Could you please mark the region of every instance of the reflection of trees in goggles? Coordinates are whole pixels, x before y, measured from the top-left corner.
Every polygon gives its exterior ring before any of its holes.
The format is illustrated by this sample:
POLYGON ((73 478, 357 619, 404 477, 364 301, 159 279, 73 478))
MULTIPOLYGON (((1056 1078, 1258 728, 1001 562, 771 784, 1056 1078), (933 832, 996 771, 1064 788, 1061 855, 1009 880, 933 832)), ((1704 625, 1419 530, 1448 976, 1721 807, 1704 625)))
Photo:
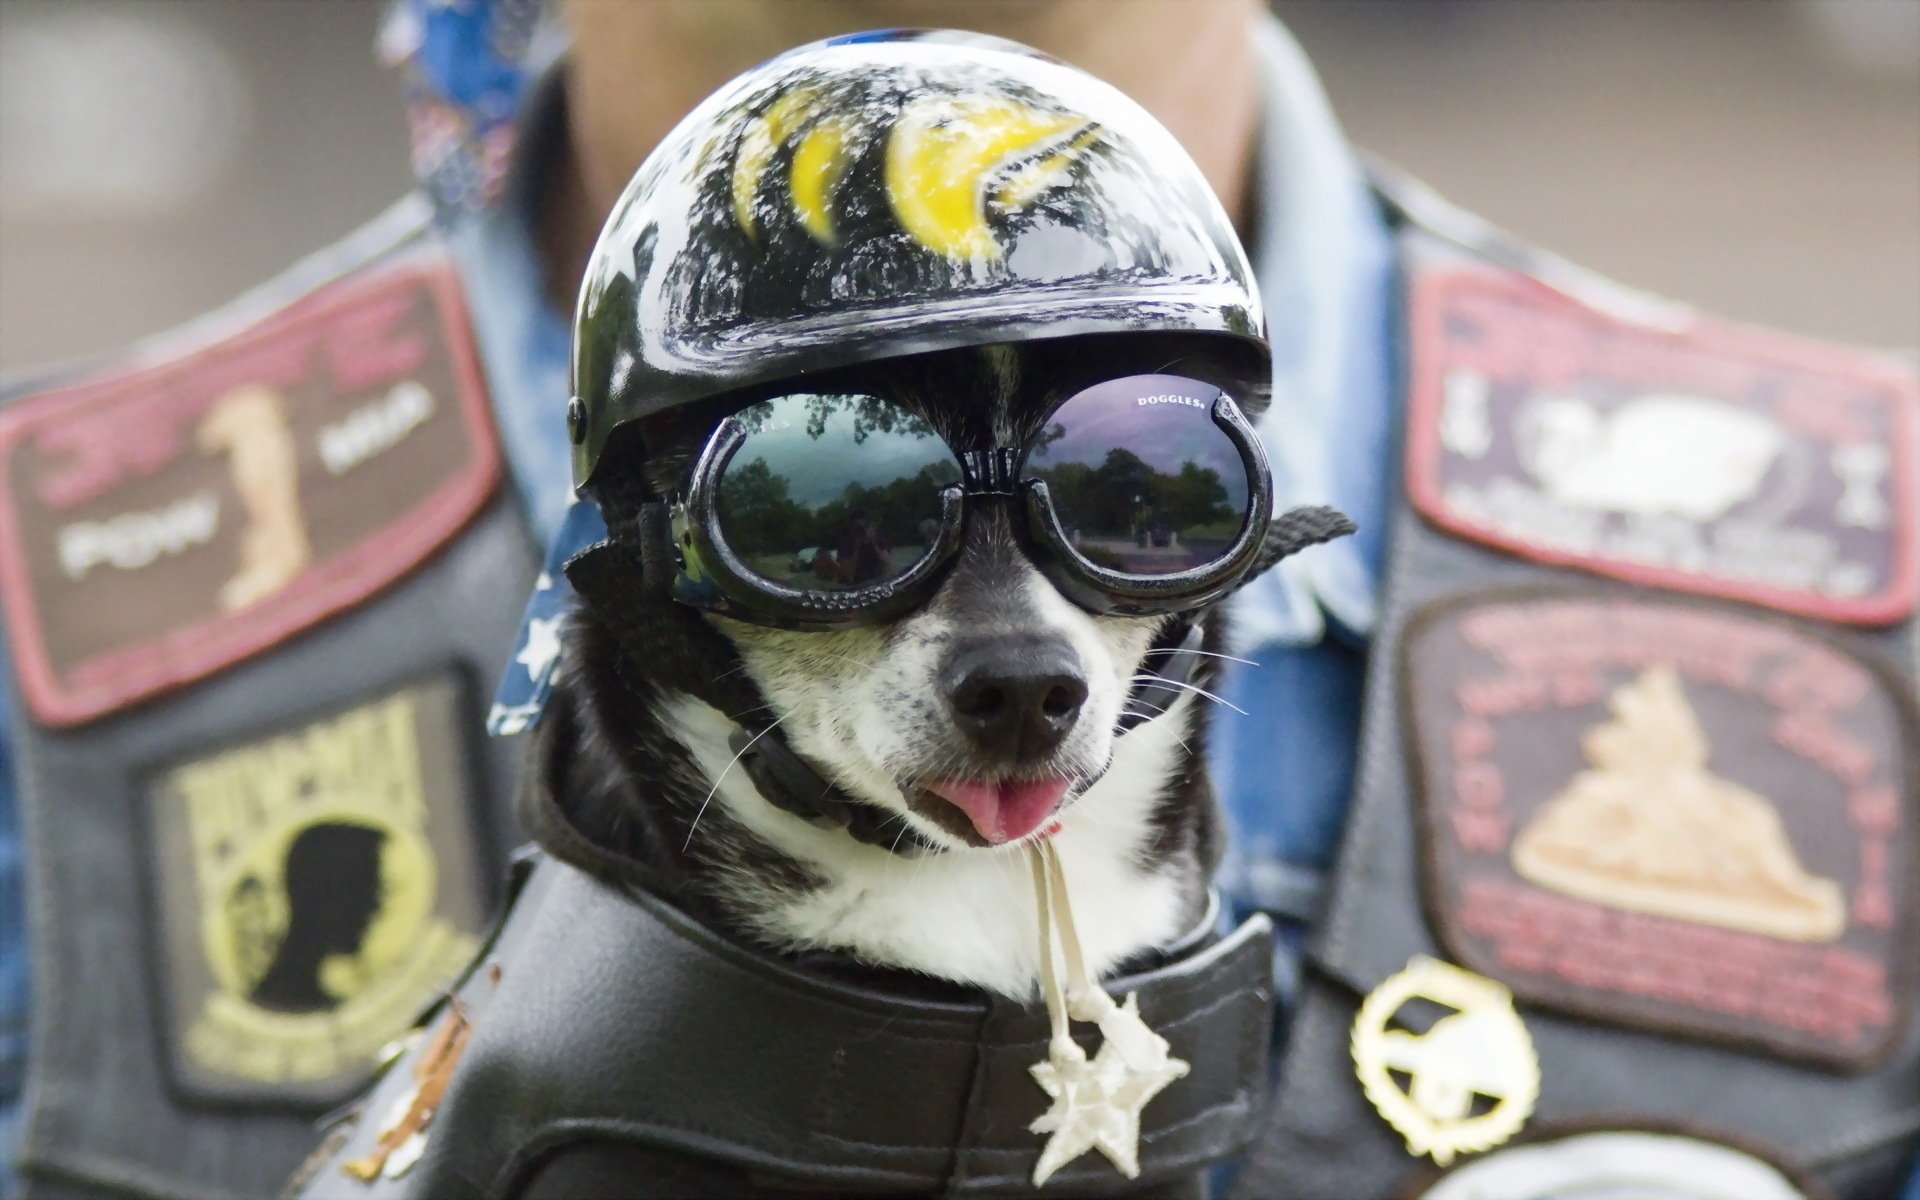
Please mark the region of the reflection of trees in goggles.
POLYGON ((759 573, 778 580, 805 576, 813 586, 837 587, 880 580, 907 566, 930 546, 939 521, 941 490, 960 481, 961 471, 949 448, 923 420, 903 408, 873 396, 799 394, 764 402, 734 415, 748 437, 721 477, 718 501, 729 544, 759 573))
POLYGON ((787 478, 776 474, 763 458, 730 467, 721 483, 720 502, 730 544, 740 553, 751 557, 786 550, 833 547, 864 522, 887 544, 930 543, 920 523, 938 519, 938 495, 941 489, 959 481, 959 468, 946 469, 931 463, 918 473, 875 488, 849 482, 840 496, 816 508, 792 500, 787 478))
POLYGON ((1154 577, 1205 565, 1225 555, 1246 522, 1250 501, 1247 469, 1235 444, 1213 419, 1211 408, 1217 389, 1167 376, 1142 376, 1116 380, 1087 389, 1068 401, 1026 455, 1025 474, 1044 482, 1076 552, 1108 570, 1154 577))

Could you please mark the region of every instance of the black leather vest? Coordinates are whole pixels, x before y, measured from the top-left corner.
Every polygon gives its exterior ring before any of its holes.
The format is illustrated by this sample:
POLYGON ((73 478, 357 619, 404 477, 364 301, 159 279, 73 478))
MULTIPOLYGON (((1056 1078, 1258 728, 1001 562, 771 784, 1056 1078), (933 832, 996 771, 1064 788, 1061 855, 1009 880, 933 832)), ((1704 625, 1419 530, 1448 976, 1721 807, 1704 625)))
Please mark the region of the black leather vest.
POLYGON ((457 276, 414 205, 405 206, 242 302, 121 360, 38 384, 0 408, 0 585, 16 682, 15 765, 26 832, 35 1005, 19 1162, 29 1196, 257 1197, 272 1192, 311 1147, 315 1119, 363 1087, 380 1054, 469 962, 491 922, 511 824, 507 781, 518 746, 480 738, 483 698, 499 671, 538 560, 505 476, 457 276))
POLYGON ((1916 387, 1911 371, 1883 358, 1715 324, 1534 255, 1413 190, 1403 193, 1405 473, 1373 656, 1355 806, 1291 1023, 1275 1108, 1235 1194, 1300 1200, 1572 1194, 1602 1178, 1648 1196, 1893 1196, 1920 1140, 1920 1028, 1914 1025, 1920 729, 1915 723, 1916 387), (1751 1191, 1722 1193, 1737 1166, 1751 1191))
MULTIPOLYGON (((890 985, 839 981, 732 943, 635 884, 608 880, 542 853, 521 864, 523 882, 501 931, 466 980, 296 1178, 291 1194, 315 1200, 788 1195, 1025 1195, 1044 1139, 1027 1128, 1048 1106, 1027 1068, 1045 1057, 1049 1026, 1044 1009, 955 988, 945 1000, 890 985)), ((1192 1070, 1146 1105, 1141 1128, 1139 1179, 1127 1180, 1094 1152, 1062 1169, 1039 1195, 1199 1195, 1201 1172, 1245 1146, 1265 1106, 1272 1010, 1270 926, 1258 917, 1221 939, 1207 922, 1155 966, 1109 982, 1114 995, 1136 994, 1142 1015, 1192 1070)))

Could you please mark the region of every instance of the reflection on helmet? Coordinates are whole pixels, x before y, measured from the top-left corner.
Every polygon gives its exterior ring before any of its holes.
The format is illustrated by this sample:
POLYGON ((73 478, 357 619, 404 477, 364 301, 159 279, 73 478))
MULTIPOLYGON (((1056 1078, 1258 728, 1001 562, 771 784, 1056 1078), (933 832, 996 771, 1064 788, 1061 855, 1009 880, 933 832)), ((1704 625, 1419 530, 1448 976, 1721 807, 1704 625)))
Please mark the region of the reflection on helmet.
POLYGON ((577 429, 576 480, 589 481, 609 433, 627 421, 742 387, 860 361, 946 348, 1086 333, 1144 330, 1214 333, 1257 342, 1265 331, 1246 260, 1205 179, 1172 137, 1130 99, 1083 73, 1009 42, 966 34, 894 32, 804 46, 743 75, 691 113, 644 163, 613 212, 590 261, 578 316, 573 382, 585 416, 577 429))

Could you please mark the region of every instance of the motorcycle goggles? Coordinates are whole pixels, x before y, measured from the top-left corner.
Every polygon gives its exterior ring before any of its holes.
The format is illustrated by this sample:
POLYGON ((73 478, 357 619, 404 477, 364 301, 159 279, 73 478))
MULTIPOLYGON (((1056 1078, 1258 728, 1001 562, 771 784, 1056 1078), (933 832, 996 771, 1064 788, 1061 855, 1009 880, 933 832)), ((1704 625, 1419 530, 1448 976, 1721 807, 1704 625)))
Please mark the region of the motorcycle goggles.
POLYGON ((957 452, 923 418, 885 398, 869 394, 792 392, 752 404, 724 420, 709 438, 671 515, 679 568, 671 594, 682 603, 753 623, 793 629, 823 629, 891 621, 927 602, 961 544, 967 510, 979 502, 1017 503, 1033 559, 1064 596, 1096 614, 1161 615, 1199 608, 1232 591, 1260 558, 1272 504, 1272 477, 1259 441, 1232 398, 1215 385, 1171 374, 1144 374, 1110 380, 1076 392, 1051 412, 1037 435, 1023 445, 957 452))

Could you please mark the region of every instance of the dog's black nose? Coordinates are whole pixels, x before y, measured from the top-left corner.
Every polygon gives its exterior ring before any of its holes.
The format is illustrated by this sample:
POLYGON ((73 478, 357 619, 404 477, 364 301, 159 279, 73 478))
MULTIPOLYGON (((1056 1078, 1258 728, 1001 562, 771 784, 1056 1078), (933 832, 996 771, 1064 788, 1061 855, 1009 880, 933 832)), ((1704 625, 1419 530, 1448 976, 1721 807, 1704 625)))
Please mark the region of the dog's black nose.
POLYGON ((1089 694, 1077 654, 1064 640, 1004 638, 960 646, 950 657, 942 674, 948 704, 958 725, 979 749, 1006 759, 1032 761, 1053 752, 1073 726, 1089 694))

